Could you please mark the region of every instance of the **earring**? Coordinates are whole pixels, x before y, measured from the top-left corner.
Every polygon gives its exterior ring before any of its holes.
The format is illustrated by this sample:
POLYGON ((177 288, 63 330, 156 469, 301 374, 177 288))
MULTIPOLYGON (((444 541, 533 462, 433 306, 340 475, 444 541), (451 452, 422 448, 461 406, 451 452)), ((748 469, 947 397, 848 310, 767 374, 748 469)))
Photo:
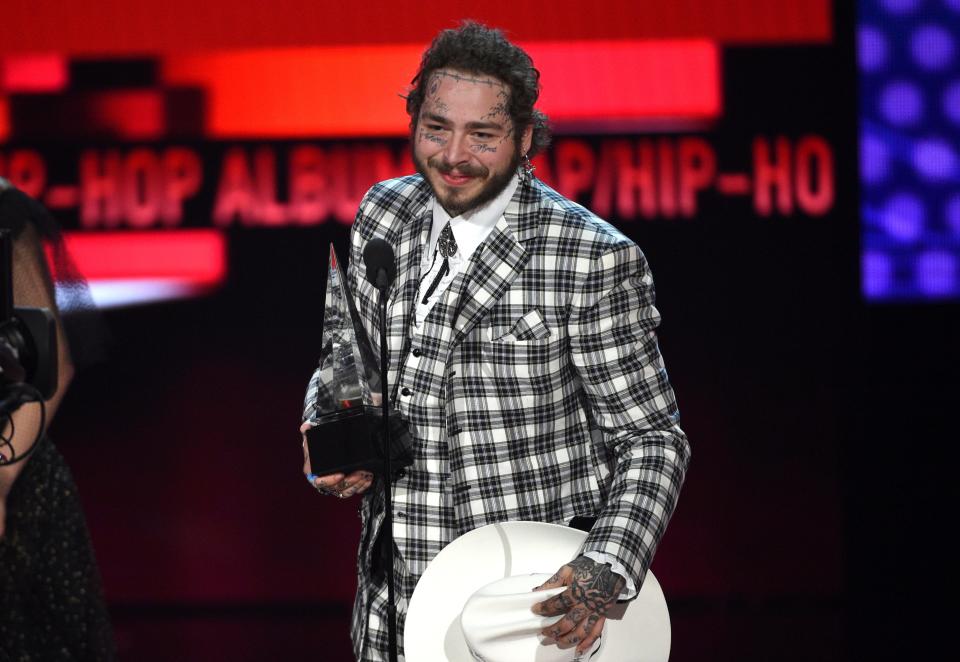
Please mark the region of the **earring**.
POLYGON ((528 180, 533 178, 536 167, 531 162, 528 155, 525 152, 522 157, 521 165, 522 169, 522 175, 528 180))

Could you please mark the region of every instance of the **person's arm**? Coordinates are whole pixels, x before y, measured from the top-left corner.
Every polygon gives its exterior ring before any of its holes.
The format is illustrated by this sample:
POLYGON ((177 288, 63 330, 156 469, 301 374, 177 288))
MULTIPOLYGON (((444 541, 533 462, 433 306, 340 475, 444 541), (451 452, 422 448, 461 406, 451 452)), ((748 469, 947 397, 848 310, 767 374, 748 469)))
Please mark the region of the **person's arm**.
MULTIPOLYGON (((15 240, 13 250, 13 287, 15 306, 48 308, 55 313, 57 331, 58 363, 57 391, 45 404, 46 412, 46 426, 50 423, 74 374, 66 338, 57 312, 52 284, 43 255, 42 245, 38 235, 31 226, 26 226, 15 240)), ((11 415, 14 430, 10 442, 18 454, 26 453, 41 431, 41 412, 39 403, 27 403, 11 415)), ((10 465, 0 466, 0 537, 3 536, 6 511, 6 499, 15 481, 29 459, 10 465)), ((10 436, 9 423, 3 431, 5 437, 10 436)))
POLYGON ((620 241, 596 260, 573 302, 568 327, 571 357, 581 379, 593 422, 603 435, 604 447, 613 464, 613 475, 606 503, 583 546, 582 555, 562 568, 541 589, 567 585, 570 589, 536 606, 542 615, 567 614, 560 622, 543 632, 565 644, 577 644, 578 650, 587 650, 601 632, 607 609, 617 600, 629 580, 638 591, 672 513, 690 458, 689 443, 677 424, 678 410, 659 352, 655 331, 660 317, 654 306, 653 282, 644 256, 632 242, 620 241), (613 572, 613 566, 627 574, 624 578, 613 572), (607 559, 609 563, 598 563, 594 558, 607 559))

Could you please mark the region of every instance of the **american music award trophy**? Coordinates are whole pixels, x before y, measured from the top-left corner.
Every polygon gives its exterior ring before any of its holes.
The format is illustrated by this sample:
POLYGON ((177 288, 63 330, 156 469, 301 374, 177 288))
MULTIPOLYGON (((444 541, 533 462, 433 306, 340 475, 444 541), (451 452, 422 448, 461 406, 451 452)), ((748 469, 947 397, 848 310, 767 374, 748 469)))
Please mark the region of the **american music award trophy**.
MULTIPOLYGON (((331 243, 322 330, 322 345, 319 364, 310 381, 305 400, 304 419, 314 426, 306 433, 312 472, 317 475, 346 473, 363 468, 375 473, 382 472, 384 463, 383 441, 382 384, 379 365, 368 336, 360 320, 339 261, 331 243)), ((391 472, 411 464, 409 435, 405 424, 396 412, 390 411, 391 472)))

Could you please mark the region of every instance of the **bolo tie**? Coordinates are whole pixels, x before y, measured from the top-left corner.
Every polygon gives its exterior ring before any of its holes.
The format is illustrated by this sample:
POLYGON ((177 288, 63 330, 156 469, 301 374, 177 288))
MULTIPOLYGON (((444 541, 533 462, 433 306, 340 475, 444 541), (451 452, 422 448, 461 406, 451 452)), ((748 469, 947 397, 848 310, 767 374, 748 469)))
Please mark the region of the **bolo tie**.
POLYGON ((428 288, 422 299, 422 304, 426 305, 430 297, 439 285, 444 276, 449 273, 449 259, 455 255, 458 249, 456 241, 453 235, 450 223, 448 222, 441 231, 438 242, 434 260, 439 253, 443 258, 443 263, 437 274, 428 288))

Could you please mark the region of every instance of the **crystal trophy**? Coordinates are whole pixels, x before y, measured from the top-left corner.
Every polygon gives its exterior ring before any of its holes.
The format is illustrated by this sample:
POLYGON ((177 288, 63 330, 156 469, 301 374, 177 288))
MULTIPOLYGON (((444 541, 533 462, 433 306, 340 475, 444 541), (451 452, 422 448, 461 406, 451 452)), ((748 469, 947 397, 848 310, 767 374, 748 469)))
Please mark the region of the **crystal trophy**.
MULTIPOLYGON (((366 469, 375 473, 382 468, 383 459, 382 420, 382 391, 379 364, 365 329, 360 319, 340 263, 331 243, 325 298, 319 365, 310 380, 305 398, 303 420, 313 425, 306 433, 312 474, 323 475, 366 469)), ((393 471, 411 464, 409 434, 399 414, 391 411, 389 415, 391 434, 391 461, 393 471)))

